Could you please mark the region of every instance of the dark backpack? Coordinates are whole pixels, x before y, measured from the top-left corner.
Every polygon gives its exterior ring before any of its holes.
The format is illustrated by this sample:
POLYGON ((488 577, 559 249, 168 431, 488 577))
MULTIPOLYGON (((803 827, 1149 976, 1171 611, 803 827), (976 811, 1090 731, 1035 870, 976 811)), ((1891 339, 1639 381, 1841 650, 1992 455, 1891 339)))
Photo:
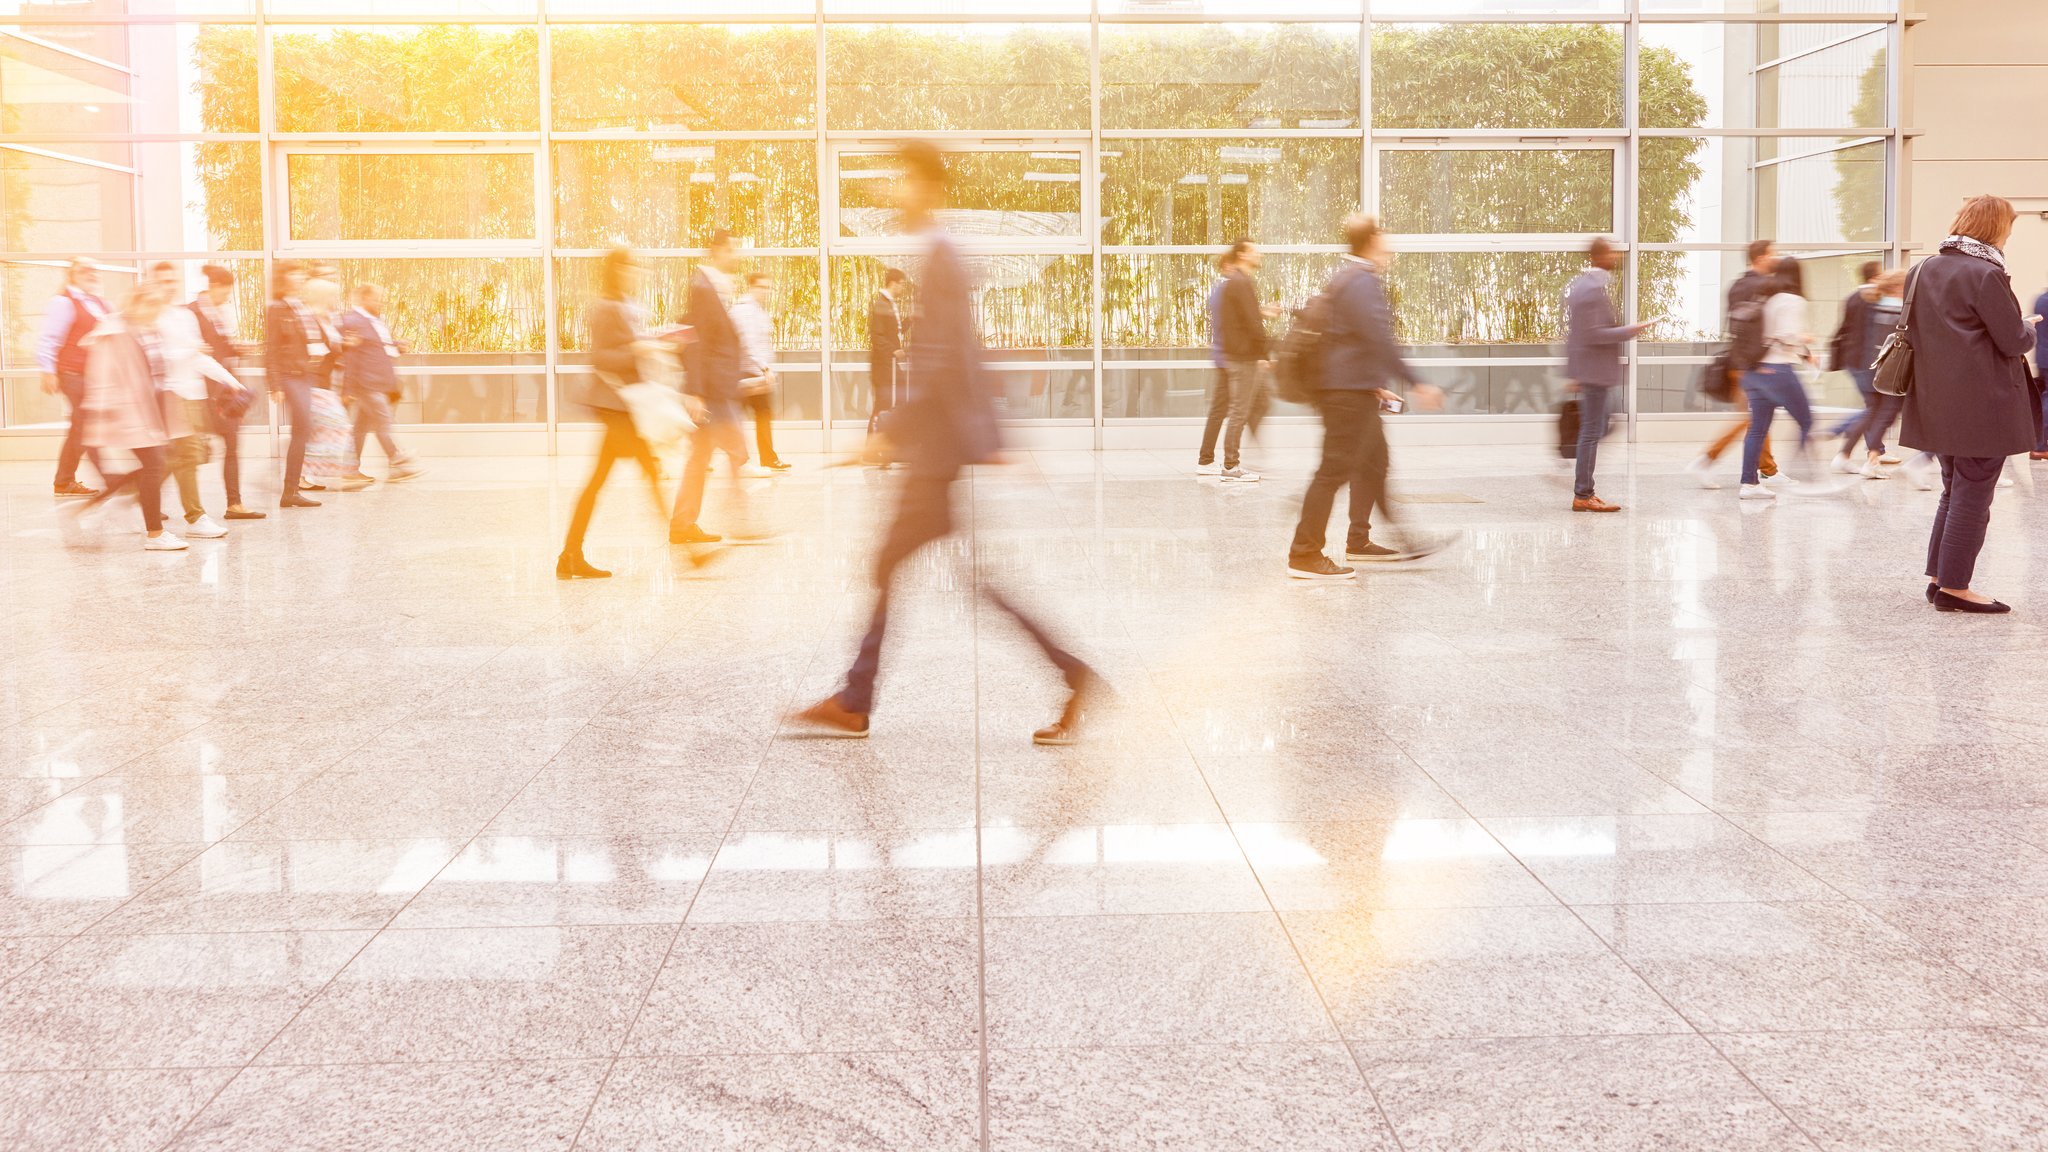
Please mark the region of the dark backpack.
POLYGON ((1347 279, 1347 269, 1340 269, 1320 291, 1294 311, 1274 362, 1276 389, 1281 400, 1292 404, 1315 405, 1319 402, 1324 383, 1324 334, 1335 290, 1347 279))
POLYGON ((1730 366, 1730 352, 1723 350, 1701 369, 1698 387, 1699 392, 1716 403, 1731 403, 1734 399, 1737 372, 1730 366))
POLYGON ((1764 334, 1764 301, 1760 299, 1746 299, 1732 306, 1728 312, 1730 343, 1727 354, 1731 368, 1737 372, 1747 372, 1761 364, 1767 351, 1767 345, 1764 334))

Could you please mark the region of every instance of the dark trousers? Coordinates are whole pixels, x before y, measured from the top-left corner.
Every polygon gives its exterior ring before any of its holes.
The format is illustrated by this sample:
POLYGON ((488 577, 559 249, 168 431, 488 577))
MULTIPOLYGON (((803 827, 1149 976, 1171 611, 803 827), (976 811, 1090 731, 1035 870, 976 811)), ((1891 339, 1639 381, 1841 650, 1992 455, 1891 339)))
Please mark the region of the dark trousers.
POLYGON ((1744 374, 1743 385, 1750 413, 1749 426, 1745 437, 1741 482, 1750 485, 1759 483, 1759 470, 1765 457, 1770 429, 1777 410, 1782 407, 1793 416, 1800 430, 1800 443, 1803 449, 1810 437, 1813 421, 1811 409, 1804 387, 1792 364, 1768 364, 1744 374))
POLYGON ((147 531, 154 533, 162 529, 164 519, 161 504, 162 489, 167 473, 167 458, 165 446, 159 445, 131 449, 137 460, 137 469, 123 474, 106 477, 106 485, 97 500, 105 500, 132 486, 141 509, 147 531))
MULTIPOLYGON (((691 434, 689 451, 686 457, 671 522, 672 529, 681 530, 695 525, 702 510, 707 482, 716 451, 725 451, 735 475, 747 458, 744 438, 729 404, 721 412, 715 404, 710 414, 691 434)), ((744 500, 744 489, 734 488, 736 495, 744 500)), ((741 525, 746 526, 743 512, 741 525)))
POLYGON ((1290 559, 1321 554, 1337 488, 1350 484, 1348 549, 1361 549, 1370 543, 1370 515, 1376 507, 1387 524, 1394 524, 1397 518, 1387 500, 1386 482, 1389 458, 1378 394, 1373 392, 1344 390, 1322 393, 1322 410, 1325 432, 1320 462, 1304 496, 1300 518, 1290 549, 1290 559))
POLYGON ((239 426, 236 422, 223 419, 209 402, 208 418, 214 433, 220 437, 223 446, 222 473, 227 504, 232 507, 241 505, 241 493, 239 483, 239 426))
POLYGON ((1927 575, 1944 589, 1969 590, 1976 560, 1985 539, 1993 497, 2005 460, 2001 457, 1980 458, 1943 455, 1938 458, 1943 479, 1943 490, 1932 526, 1927 559, 1927 575))
POLYGON ((1576 468, 1574 493, 1577 498, 1589 498, 1595 496, 1595 472, 1599 443, 1610 433, 1612 413, 1618 386, 1580 384, 1576 393, 1580 411, 1580 423, 1575 452, 1576 468))
POLYGON ((298 494, 307 446, 312 430, 311 396, 314 385, 310 379, 285 377, 280 384, 290 423, 290 435, 285 462, 282 497, 288 499, 298 494))
POLYGON ((651 450, 635 429, 628 413, 604 409, 593 409, 604 426, 605 433, 592 474, 576 503, 562 552, 562 556, 579 558, 599 493, 603 487, 615 462, 629 458, 638 462, 647 478, 657 509, 666 515, 660 483, 659 466, 651 450))
MULTIPOLYGON (((903 482, 896 509, 876 561, 876 599, 869 627, 862 639, 837 700, 848 711, 860 714, 871 713, 894 576, 900 565, 923 546, 951 534, 950 480, 912 477, 903 482)), ((1059 647, 1041 627, 990 586, 977 582, 977 590, 994 605, 1012 617, 1062 673, 1069 687, 1077 686, 1089 669, 1083 661, 1059 647)))
POLYGON ((765 466, 779 460, 773 445, 772 421, 773 417, 773 396, 769 391, 743 396, 742 403, 752 416, 759 462, 765 466))
POLYGON ((1851 450, 1857 438, 1862 438, 1868 451, 1879 454, 1885 451, 1884 436, 1901 412, 1905 398, 1873 391, 1865 396, 1866 409, 1846 434, 1842 449, 1845 453, 1851 450))
POLYGON ((882 414, 895 405, 897 363, 892 359, 882 361, 870 360, 870 374, 871 408, 868 431, 871 435, 877 431, 882 414))
POLYGON ((82 415, 85 381, 82 374, 61 373, 58 378, 60 392, 66 399, 69 409, 69 425, 59 455, 54 485, 59 488, 75 483, 78 464, 82 457, 90 460, 96 470, 100 470, 100 459, 97 451, 83 446, 84 419, 82 415))
POLYGON ((1213 462, 1216 444, 1231 407, 1232 397, 1227 369, 1218 366, 1212 389, 1198 460, 1198 465, 1207 465, 1213 462))

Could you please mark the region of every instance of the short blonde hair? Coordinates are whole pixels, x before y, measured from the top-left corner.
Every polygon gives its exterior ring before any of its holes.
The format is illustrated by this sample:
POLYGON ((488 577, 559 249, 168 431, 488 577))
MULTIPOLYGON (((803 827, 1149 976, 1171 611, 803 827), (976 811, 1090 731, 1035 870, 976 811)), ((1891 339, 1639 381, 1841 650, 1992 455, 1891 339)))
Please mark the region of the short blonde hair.
POLYGON ((2003 244, 2010 236, 2017 214, 2015 207, 2006 199, 1986 194, 1973 197, 1966 201, 1950 226, 1950 234, 1968 237, 1996 247, 2003 244))

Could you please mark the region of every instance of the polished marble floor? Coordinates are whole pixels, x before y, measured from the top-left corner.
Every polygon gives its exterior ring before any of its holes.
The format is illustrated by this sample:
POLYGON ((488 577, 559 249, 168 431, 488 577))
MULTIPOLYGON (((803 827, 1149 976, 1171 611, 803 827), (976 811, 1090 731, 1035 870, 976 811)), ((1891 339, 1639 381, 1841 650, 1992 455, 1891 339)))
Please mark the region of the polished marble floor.
POLYGON ((1627 513, 1574 517, 1559 468, 1533 448, 1401 450, 1407 514, 1462 541, 1429 565, 1314 587, 1281 576, 1306 453, 1266 452, 1259 486, 1197 481, 1183 453, 1026 454, 961 486, 963 533, 907 570, 871 740, 809 740, 779 720, 834 687, 866 611, 865 568, 888 479, 811 460, 755 494, 783 535, 696 571, 672 556, 633 476, 615 479, 589 548, 614 581, 557 584, 551 562, 581 470, 578 461, 440 461, 421 483, 345 494, 177 554, 142 553, 132 507, 80 526, 54 514, 42 465, 0 465, 0 1146, 9 1149, 1430 1149, 1987 1150, 2048 1145, 2048 598, 2040 595, 2048 493, 2001 491, 1978 585, 2017 606, 2008 619, 1937 615, 1921 599, 1919 554, 1934 498, 1896 480, 1767 508, 1687 484, 1681 447, 1611 448, 1602 491, 1627 513), (1039 613, 1115 686, 1078 747, 1033 748, 1028 734, 1058 707, 1058 679, 973 591, 994 580, 1039 613))

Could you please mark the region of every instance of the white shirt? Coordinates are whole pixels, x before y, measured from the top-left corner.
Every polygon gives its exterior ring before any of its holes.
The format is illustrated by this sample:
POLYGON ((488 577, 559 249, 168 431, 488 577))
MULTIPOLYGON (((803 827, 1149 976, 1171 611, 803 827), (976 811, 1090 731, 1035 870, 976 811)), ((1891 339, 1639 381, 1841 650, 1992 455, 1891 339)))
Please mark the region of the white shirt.
POLYGON ((1796 364, 1805 362, 1808 352, 1806 341, 1807 323, 1807 300, 1797 294, 1782 292, 1772 296, 1765 302, 1763 314, 1763 333, 1766 343, 1765 364, 1796 364))
POLYGON ((165 374, 164 387, 184 399, 204 401, 208 393, 206 380, 210 379, 232 386, 237 382, 211 355, 200 333, 197 317, 183 306, 167 306, 160 313, 156 322, 165 374))
POLYGON ((730 315, 738 335, 742 354, 742 375, 750 378, 765 375, 773 362, 772 319, 751 294, 743 295, 731 306, 730 315))

